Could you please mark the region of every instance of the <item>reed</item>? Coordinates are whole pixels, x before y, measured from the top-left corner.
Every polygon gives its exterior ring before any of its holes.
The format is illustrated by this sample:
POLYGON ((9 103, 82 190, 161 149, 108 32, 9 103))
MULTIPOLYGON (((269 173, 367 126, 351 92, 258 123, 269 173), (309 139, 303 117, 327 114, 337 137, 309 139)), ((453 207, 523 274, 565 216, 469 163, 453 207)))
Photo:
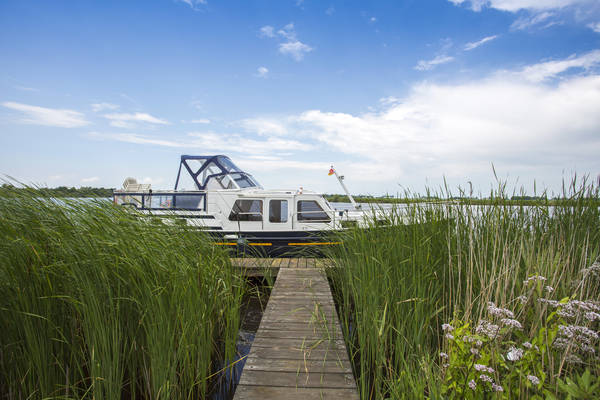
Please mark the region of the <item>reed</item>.
POLYGON ((239 311, 245 289, 243 282, 233 269, 226 254, 214 246, 200 233, 181 227, 140 218, 105 201, 55 201, 36 197, 36 191, 13 190, 6 186, 0 189, 0 370, 0 391, 6 399, 79 398, 109 399, 122 398, 204 398, 211 390, 211 376, 223 360, 232 359, 239 325, 239 311))
MULTIPOLYGON (((442 397, 442 371, 438 354, 442 350, 444 339, 441 325, 456 318, 475 323, 484 317, 488 302, 513 309, 517 298, 524 288, 524 280, 533 275, 545 276, 557 299, 569 296, 584 300, 600 299, 600 288, 596 285, 581 286, 581 271, 596 261, 600 254, 600 220, 598 187, 587 181, 574 180, 562 193, 570 206, 556 207, 540 204, 533 206, 511 206, 505 201, 509 197, 503 184, 491 193, 492 204, 483 206, 464 205, 451 201, 452 193, 445 189, 435 196, 448 200, 434 203, 410 203, 401 208, 395 208, 391 215, 391 226, 352 230, 343 234, 343 245, 328 254, 340 268, 326 269, 331 281, 362 399, 442 397)), ((546 365, 552 384, 556 385, 558 378, 569 371, 559 370, 556 365, 546 365)), ((526 325, 532 332, 539 328, 544 320, 535 318, 526 325)), ((600 371, 598 363, 590 367, 597 376, 600 371)))

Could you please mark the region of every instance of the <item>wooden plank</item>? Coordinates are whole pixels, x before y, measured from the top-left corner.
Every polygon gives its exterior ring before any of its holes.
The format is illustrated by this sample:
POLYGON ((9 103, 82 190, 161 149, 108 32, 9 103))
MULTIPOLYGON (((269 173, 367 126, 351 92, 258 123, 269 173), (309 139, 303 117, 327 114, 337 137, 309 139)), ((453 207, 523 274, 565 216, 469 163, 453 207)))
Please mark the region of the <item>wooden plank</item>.
POLYGON ((359 398, 356 389, 342 389, 338 388, 334 389, 326 388, 312 388, 264 386, 260 386, 238 385, 234 399, 237 400, 252 400, 275 399, 298 400, 337 400, 341 399, 348 400, 358 400, 359 398))
POLYGON ((282 386, 301 387, 324 388, 356 388, 355 382, 352 374, 335 373, 311 372, 307 373, 303 371, 294 372, 268 371, 246 370, 242 375, 239 384, 245 385, 268 386, 282 386))
POLYGON ((285 261, 279 264, 280 268, 276 281, 246 362, 233 400, 258 399, 334 399, 357 400, 359 397, 328 282, 322 272, 313 267, 314 262, 308 259, 295 260, 291 259, 288 268, 283 267, 285 261))
POLYGON ((262 359, 256 358, 244 368, 248 370, 272 370, 286 372, 312 371, 318 373, 327 372, 352 374, 352 370, 349 363, 338 361, 320 361, 300 360, 278 359, 262 359))

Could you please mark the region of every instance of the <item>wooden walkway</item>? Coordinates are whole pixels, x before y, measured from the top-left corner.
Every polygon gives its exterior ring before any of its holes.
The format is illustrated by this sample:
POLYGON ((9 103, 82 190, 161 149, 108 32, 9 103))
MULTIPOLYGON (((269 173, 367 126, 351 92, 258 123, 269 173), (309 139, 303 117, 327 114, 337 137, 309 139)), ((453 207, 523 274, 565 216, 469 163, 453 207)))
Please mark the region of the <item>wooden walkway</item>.
POLYGON ((327 279, 315 265, 315 259, 295 259, 288 259, 287 267, 278 266, 279 272, 236 390, 234 400, 259 399, 333 399, 358 400, 359 396, 352 372, 335 308, 327 279))
POLYGON ((232 265, 241 269, 245 276, 263 276, 269 274, 274 276, 280 268, 321 268, 329 266, 327 259, 321 258, 231 258, 232 265))

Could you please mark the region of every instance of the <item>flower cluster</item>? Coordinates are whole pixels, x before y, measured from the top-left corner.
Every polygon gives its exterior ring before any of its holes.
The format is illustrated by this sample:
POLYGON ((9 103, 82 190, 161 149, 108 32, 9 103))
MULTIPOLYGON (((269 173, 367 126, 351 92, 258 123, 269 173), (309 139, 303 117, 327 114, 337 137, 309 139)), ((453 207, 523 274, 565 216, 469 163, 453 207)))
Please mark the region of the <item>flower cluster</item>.
MULTIPOLYGON (((446 353, 440 353, 443 363, 445 393, 451 398, 479 398, 490 392, 496 392, 497 398, 511 398, 521 396, 524 389, 539 396, 551 385, 547 369, 553 360, 560 359, 565 361, 571 370, 581 364, 589 365, 590 361, 598 362, 600 358, 596 355, 600 338, 600 302, 565 298, 560 301, 550 298, 556 291, 543 276, 535 275, 524 280, 524 293, 514 301, 505 304, 516 304, 514 309, 504 308, 491 301, 486 304, 487 315, 475 325, 458 320, 442 325, 445 339, 444 346, 446 353), (455 380, 460 375, 460 384, 455 380)), ((600 263, 595 263, 587 269, 587 274, 600 274, 600 263)))

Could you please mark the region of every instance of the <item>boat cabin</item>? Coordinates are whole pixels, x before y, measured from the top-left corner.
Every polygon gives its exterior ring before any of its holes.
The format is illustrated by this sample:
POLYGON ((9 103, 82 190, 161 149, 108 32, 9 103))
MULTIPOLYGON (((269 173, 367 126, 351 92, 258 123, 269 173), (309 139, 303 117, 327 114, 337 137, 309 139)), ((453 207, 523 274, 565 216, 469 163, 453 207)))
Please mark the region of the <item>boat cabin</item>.
POLYGON ((318 231, 339 228, 341 218, 319 193, 304 191, 265 190, 252 175, 240 169, 225 155, 208 156, 182 155, 173 191, 153 191, 149 185, 138 184, 133 178, 126 178, 122 189, 114 192, 114 203, 133 207, 144 213, 159 216, 184 218, 188 224, 206 229, 230 232, 289 231, 318 231))

